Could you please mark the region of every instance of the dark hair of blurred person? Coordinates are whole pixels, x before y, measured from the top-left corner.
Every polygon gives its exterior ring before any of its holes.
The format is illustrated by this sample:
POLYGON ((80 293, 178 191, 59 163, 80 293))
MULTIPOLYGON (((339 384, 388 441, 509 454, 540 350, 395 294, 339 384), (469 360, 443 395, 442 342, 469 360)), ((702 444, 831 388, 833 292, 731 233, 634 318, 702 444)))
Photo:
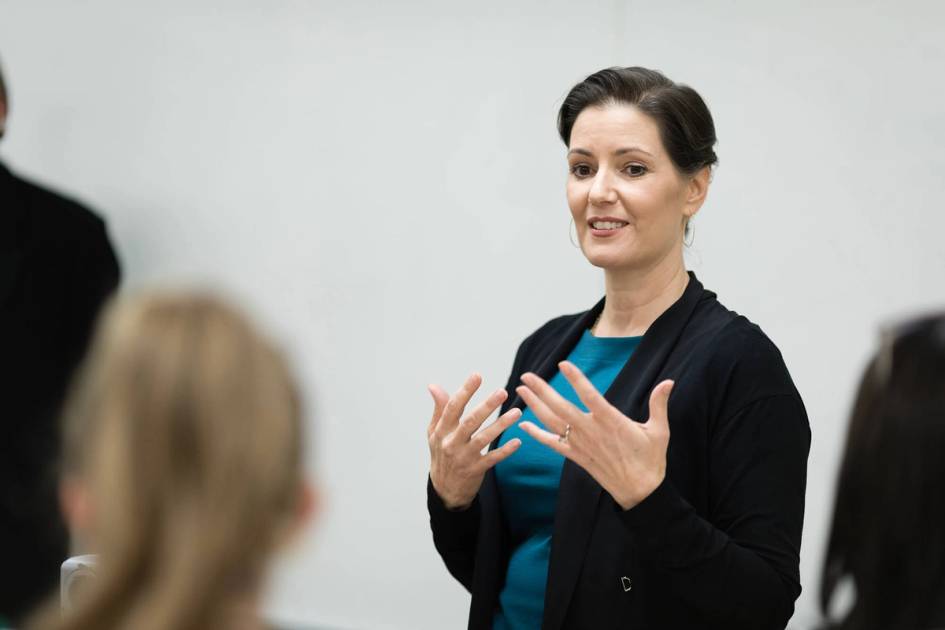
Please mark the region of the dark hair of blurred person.
POLYGON ((828 619, 844 587, 852 586, 852 605, 832 627, 853 630, 917 630, 945 627, 945 313, 909 321, 887 332, 880 350, 870 361, 860 384, 849 426, 845 452, 840 469, 834 513, 822 577, 821 606, 828 619))
MULTIPOLYGON (((55 472, 59 438, 57 428, 61 402, 74 369, 84 355, 95 320, 105 299, 116 289, 120 278, 119 266, 103 220, 88 208, 12 172, 0 161, 0 372, 4 387, 0 420, 0 556, 3 560, 3 578, 0 582, 0 617, 14 624, 58 585, 60 566, 68 553, 68 537, 58 509, 55 472)), ((10 136, 8 123, 9 95, 0 76, 0 127, 10 136)))
POLYGON ((315 498, 304 476, 302 418, 297 387, 284 358, 243 316, 217 299, 198 294, 150 294, 116 304, 107 314, 65 410, 63 500, 72 530, 87 551, 99 554, 98 575, 75 609, 61 618, 54 609, 31 627, 54 630, 197 630, 263 628, 258 612, 260 591, 272 552, 290 539, 310 517, 315 498))

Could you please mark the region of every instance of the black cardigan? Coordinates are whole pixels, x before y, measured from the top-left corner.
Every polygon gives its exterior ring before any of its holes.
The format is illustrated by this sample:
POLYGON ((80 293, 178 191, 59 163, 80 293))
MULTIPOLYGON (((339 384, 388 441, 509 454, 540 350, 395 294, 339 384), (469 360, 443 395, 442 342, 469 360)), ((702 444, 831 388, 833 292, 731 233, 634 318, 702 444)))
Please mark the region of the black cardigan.
MULTIPOLYGON (((705 628, 760 630, 785 628, 800 592, 799 563, 810 433, 806 411, 777 348, 755 324, 727 309, 692 275, 683 296, 656 320, 604 396, 634 420, 646 421, 649 393, 658 382, 671 377, 676 383, 669 402, 670 435, 666 480, 640 504, 626 512, 580 467, 566 460, 560 480, 542 626, 543 630, 616 628, 662 630, 705 628)), ((428 481, 428 506, 435 545, 450 572, 472 593, 469 629, 490 630, 510 551, 509 532, 502 515, 494 473, 490 470, 471 508, 458 512, 447 511, 428 481)), ((502 409, 525 405, 515 392, 521 374, 529 370, 549 380, 603 308, 603 299, 587 312, 552 319, 520 344, 507 386, 510 397, 502 409)))

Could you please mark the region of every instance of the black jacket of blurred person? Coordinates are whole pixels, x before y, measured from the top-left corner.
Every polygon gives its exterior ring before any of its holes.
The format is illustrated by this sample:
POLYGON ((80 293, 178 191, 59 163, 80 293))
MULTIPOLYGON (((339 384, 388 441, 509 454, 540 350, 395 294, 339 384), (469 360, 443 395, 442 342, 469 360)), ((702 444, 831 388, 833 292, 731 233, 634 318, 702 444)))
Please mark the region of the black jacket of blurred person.
MULTIPOLYGON (((14 175, 0 162, 0 384, 0 596, 0 617, 14 622, 57 588, 60 566, 68 552, 68 536, 59 514, 56 487, 56 460, 58 452, 58 411, 73 371, 84 354, 96 316, 106 298, 117 288, 121 272, 102 219, 84 206, 14 175)), ((6 121, 6 92, 0 75, 0 137, 6 121)))

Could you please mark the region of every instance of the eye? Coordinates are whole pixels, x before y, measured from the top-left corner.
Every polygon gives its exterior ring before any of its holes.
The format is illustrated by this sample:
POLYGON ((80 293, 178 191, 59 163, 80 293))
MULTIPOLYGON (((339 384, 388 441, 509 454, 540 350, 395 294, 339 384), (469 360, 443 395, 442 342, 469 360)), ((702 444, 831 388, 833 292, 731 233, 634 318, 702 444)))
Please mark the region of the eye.
POLYGON ((584 163, 574 164, 570 169, 570 172, 579 179, 582 179, 591 176, 593 172, 590 166, 584 163))
POLYGON ((635 164, 630 164, 625 167, 624 170, 629 176, 634 177, 639 177, 643 175, 648 171, 647 167, 641 164, 633 163, 635 164))

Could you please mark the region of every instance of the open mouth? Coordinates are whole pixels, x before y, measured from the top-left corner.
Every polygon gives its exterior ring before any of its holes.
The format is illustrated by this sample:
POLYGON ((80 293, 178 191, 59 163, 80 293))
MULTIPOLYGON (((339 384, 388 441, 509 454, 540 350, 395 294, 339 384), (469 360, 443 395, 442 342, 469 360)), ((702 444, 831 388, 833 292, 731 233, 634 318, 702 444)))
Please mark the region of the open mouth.
POLYGON ((618 229, 627 225, 627 222, 617 221, 594 221, 590 224, 593 229, 598 230, 613 230, 618 229))
POLYGON ((601 237, 611 236, 619 232, 621 229, 626 227, 630 223, 618 219, 608 218, 603 219, 593 219, 588 222, 592 236, 601 237))

